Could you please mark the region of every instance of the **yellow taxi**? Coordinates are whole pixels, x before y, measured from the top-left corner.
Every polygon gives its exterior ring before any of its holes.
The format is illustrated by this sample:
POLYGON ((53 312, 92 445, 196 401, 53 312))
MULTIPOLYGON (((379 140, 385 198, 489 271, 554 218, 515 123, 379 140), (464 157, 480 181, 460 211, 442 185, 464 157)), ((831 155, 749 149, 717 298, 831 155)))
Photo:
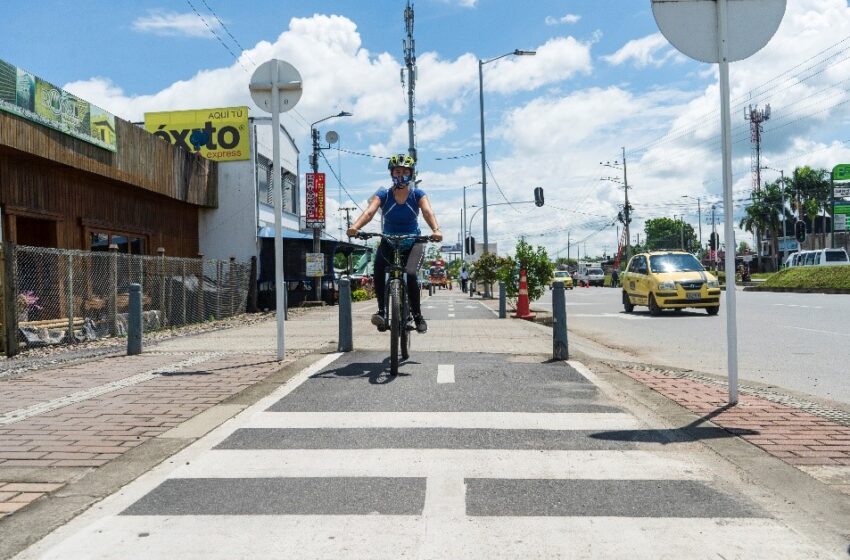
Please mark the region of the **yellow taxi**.
POLYGON ((665 309, 702 308, 710 315, 717 315, 720 307, 720 290, 717 278, 707 272, 694 256, 682 251, 658 251, 638 254, 631 258, 621 280, 623 290, 622 299, 625 311, 630 314, 636 305, 648 306, 651 315, 658 316, 665 309))
POLYGON ((554 283, 559 281, 564 283, 565 289, 573 289, 574 286, 572 277, 569 271, 563 270, 557 270, 553 272, 553 276, 550 282, 550 291, 553 287, 554 283))

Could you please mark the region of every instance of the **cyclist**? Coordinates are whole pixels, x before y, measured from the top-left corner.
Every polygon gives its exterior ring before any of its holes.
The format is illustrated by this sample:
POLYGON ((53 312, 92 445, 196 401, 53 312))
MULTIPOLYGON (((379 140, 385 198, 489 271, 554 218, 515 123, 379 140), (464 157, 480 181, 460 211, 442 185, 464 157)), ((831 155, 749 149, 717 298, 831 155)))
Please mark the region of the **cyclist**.
MULTIPOLYGON (((435 214, 426 193, 414 184, 415 160, 410 155, 398 154, 390 158, 388 165, 393 185, 388 188, 380 188, 370 200, 366 210, 347 231, 347 235, 353 237, 359 233, 360 229, 369 223, 380 208, 383 216, 383 233, 389 235, 421 235, 418 222, 420 210, 426 222, 432 231, 431 240, 438 242, 442 240, 442 234, 435 214)), ((427 330, 427 324, 421 313, 420 290, 418 283, 418 272, 424 256, 424 244, 415 244, 411 241, 402 246, 402 258, 406 262, 407 288, 411 312, 418 332, 424 334, 427 330)), ((371 322, 381 331, 386 330, 387 325, 384 294, 386 283, 385 273, 387 264, 392 258, 392 249, 386 241, 382 239, 377 252, 374 268, 374 281, 378 302, 378 312, 372 316, 371 322)))

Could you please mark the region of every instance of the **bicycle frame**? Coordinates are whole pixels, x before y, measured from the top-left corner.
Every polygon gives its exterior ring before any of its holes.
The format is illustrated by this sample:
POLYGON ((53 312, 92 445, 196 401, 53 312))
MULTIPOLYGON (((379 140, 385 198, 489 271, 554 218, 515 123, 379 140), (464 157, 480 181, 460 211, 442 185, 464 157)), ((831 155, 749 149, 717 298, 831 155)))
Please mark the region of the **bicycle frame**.
POLYGON ((389 266, 385 291, 380 297, 384 297, 384 309, 387 310, 390 324, 391 340, 390 362, 392 375, 397 375, 399 348, 403 359, 407 359, 409 355, 410 338, 408 325, 410 317, 410 308, 406 285, 406 273, 402 264, 401 249, 402 241, 411 240, 415 243, 430 241, 429 237, 418 235, 390 235, 366 233, 361 233, 357 236, 362 239, 367 239, 373 237, 380 237, 388 242, 393 252, 392 260, 388 262, 389 266))

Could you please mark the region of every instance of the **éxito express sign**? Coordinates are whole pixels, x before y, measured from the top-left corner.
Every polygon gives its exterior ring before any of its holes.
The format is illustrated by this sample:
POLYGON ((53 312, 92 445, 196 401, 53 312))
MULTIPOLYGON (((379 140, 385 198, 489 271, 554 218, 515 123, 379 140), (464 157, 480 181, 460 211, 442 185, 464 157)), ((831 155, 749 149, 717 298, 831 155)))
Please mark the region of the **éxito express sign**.
POLYGON ((248 106, 165 112, 145 113, 145 130, 192 153, 198 153, 205 158, 216 161, 234 161, 250 159, 248 124, 248 106))
POLYGON ((114 115, 24 70, 0 59, 0 109, 31 121, 54 129, 76 138, 113 152, 117 152, 117 143, 114 115))
POLYGON ((834 167, 832 171, 833 202, 833 217, 834 231, 848 231, 850 228, 850 164, 841 164, 834 167))

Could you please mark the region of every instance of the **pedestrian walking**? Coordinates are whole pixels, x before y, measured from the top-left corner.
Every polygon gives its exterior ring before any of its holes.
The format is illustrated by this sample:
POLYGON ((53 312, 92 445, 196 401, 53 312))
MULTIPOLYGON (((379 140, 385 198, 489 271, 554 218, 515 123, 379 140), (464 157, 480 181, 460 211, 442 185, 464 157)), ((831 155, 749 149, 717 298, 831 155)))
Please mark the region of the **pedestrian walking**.
POLYGON ((469 277, 468 273, 464 267, 461 272, 461 278, 462 290, 465 294, 467 291, 467 286, 469 277))
POLYGON ((618 287, 619 283, 619 276, 618 272, 615 268, 612 272, 611 279, 611 287, 615 287, 614 288, 618 287))

